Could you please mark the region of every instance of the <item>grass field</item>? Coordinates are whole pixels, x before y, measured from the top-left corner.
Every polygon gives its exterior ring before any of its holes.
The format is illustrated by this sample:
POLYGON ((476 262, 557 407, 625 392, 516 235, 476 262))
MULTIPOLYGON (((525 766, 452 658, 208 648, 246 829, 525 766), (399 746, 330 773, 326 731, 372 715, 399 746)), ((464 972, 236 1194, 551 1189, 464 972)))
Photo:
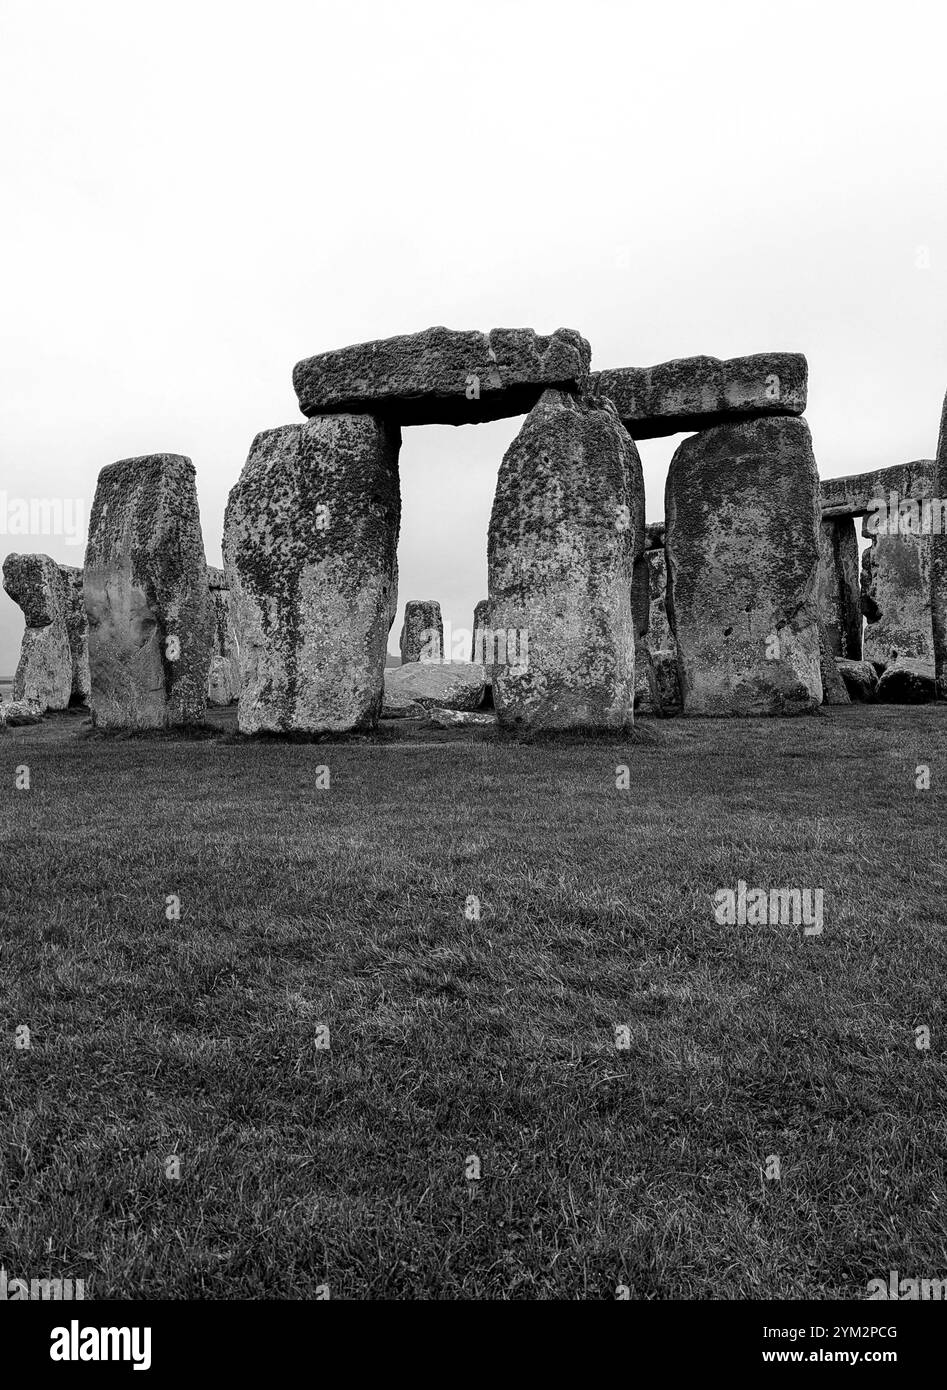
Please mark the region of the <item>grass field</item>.
POLYGON ((875 1276, 947 1276, 947 1003, 944 848, 947 709, 852 706, 797 720, 641 722, 632 739, 526 745, 397 726, 380 739, 313 745, 238 742, 221 730, 202 741, 89 738, 74 716, 6 732, 1 743, 0 1016, 0 1262, 11 1276, 85 1278, 87 1297, 313 1297, 326 1285, 332 1298, 610 1298, 625 1284, 634 1298, 861 1297, 875 1276), (799 927, 718 926, 711 898, 738 883, 824 889, 824 933, 806 938, 799 927), (919 763, 930 765, 930 790, 915 787, 919 763), (617 765, 630 767, 630 790, 616 789, 617 765), (30 790, 16 789, 16 768, 27 766, 30 790))

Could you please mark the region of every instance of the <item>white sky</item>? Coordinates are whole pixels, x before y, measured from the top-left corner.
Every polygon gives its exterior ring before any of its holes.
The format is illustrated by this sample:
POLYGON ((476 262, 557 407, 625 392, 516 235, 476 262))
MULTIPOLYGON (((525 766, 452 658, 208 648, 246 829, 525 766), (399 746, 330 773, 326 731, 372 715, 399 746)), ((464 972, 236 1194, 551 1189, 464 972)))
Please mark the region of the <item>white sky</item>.
MULTIPOLYGON (((823 477, 932 456, 947 376, 947 7, 939 3, 667 3, 406 0, 347 3, 0 0, 0 382, 0 488, 11 497, 84 498, 87 516, 99 468, 121 457, 159 451, 184 452, 196 463, 207 559, 219 565, 223 508, 256 431, 299 419, 290 372, 300 356, 426 326, 577 328, 592 341, 594 367, 649 364, 677 356, 800 349, 810 360, 809 420, 823 477)), ((497 468, 518 421, 464 428, 430 427, 405 431, 400 599, 437 597, 454 627, 470 627, 474 602, 486 593, 486 531, 497 468)), ((664 475, 675 441, 643 444, 649 519, 662 515, 664 475)), ((0 596, 0 675, 13 674, 22 628, 21 610, 0 596)), ((81 565, 83 548, 58 537, 0 537, 0 552, 39 550, 81 565)))

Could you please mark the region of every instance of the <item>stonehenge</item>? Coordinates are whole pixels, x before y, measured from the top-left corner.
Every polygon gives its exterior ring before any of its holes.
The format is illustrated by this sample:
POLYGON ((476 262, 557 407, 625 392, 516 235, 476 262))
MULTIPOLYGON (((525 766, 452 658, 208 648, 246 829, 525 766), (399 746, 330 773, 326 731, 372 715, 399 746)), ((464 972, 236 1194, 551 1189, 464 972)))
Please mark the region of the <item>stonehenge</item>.
POLYGON ((258 433, 226 507, 223 548, 239 648, 241 688, 238 706, 239 731, 314 734, 373 728, 382 709, 386 644, 396 601, 396 551, 400 520, 399 428, 372 414, 339 413, 258 433))
POLYGON ((785 415, 714 427, 683 441, 672 458, 666 488, 667 609, 676 639, 684 712, 709 715, 806 713, 822 703, 819 620, 815 597, 818 556, 818 476, 808 428, 803 419, 785 415))
POLYGON ((206 571, 193 465, 189 459, 171 453, 125 459, 101 469, 93 503, 83 575, 83 598, 87 618, 93 724, 100 728, 123 727, 155 728, 200 722, 205 712, 211 652, 213 613, 206 571))
POLYGON ((240 733, 323 736, 371 730, 383 715, 437 708, 451 724, 492 698, 500 728, 521 732, 628 729, 637 714, 703 716, 793 715, 855 700, 923 701, 947 694, 947 508, 947 399, 936 457, 819 482, 805 411, 809 370, 804 355, 778 351, 724 360, 705 356, 592 371, 590 343, 574 329, 461 331, 438 327, 313 355, 296 363, 292 379, 303 420, 258 432, 226 505, 222 570, 205 564, 193 464, 181 455, 155 454, 111 464, 99 473, 83 570, 61 566, 46 555, 9 555, 3 567, 5 590, 23 609, 26 628, 12 696, 1 721, 10 724, 88 701, 97 727, 161 727, 201 722, 207 706, 236 705, 240 733), (399 458, 403 426, 473 423, 526 416, 499 468, 487 539, 488 593, 475 607, 469 662, 456 659, 437 601, 409 600, 400 637, 401 667, 386 669, 387 643, 398 605, 399 458), (667 476, 664 518, 645 523, 641 462, 635 442, 689 431, 674 453, 667 476), (859 559, 858 520, 868 545, 859 559))
POLYGON ((576 728, 623 729, 633 720, 635 636, 631 597, 633 567, 642 550, 644 535, 644 491, 639 454, 608 399, 548 390, 535 405, 502 461, 488 530, 488 570, 492 628, 527 635, 529 660, 497 662, 493 674, 493 699, 501 727, 540 730, 576 728))
POLYGON ((443 624, 439 602, 431 600, 412 600, 406 604, 404 621, 400 639, 401 660, 403 664, 425 661, 441 661, 443 656, 443 624))

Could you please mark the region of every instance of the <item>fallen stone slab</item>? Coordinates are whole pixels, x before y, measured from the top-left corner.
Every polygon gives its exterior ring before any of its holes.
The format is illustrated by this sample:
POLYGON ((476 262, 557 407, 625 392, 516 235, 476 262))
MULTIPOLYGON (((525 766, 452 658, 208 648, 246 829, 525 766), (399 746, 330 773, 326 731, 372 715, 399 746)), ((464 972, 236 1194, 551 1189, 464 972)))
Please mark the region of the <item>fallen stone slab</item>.
POLYGON ((839 478, 820 479, 820 500, 822 517, 845 516, 859 516, 868 512, 877 498, 890 499, 892 492, 900 499, 911 498, 921 501, 934 495, 935 460, 919 459, 910 462, 839 478))
POLYGON ((10 727, 33 725, 41 723, 43 719, 44 709, 39 701, 28 699, 19 699, 5 702, 2 707, 3 717, 3 722, 10 727))
POLYGON ((439 708, 462 710, 476 710, 483 704, 487 687, 487 674, 483 664, 456 662, 411 662, 398 667, 387 668, 384 673, 385 717, 395 717, 393 712, 406 707, 439 708))
POLYGON ((440 604, 432 600, 411 600, 406 603, 404 620, 400 640, 400 651, 403 664, 421 661, 441 661, 443 657, 443 625, 440 604))
POLYGON ((880 677, 877 689, 877 700, 882 703, 915 704, 933 702, 936 698, 935 670, 933 662, 906 658, 902 658, 887 666, 880 677))
POLYGON ((639 454, 610 401, 602 397, 577 398, 560 391, 547 391, 531 412, 504 456, 499 473, 488 535, 488 573, 492 628, 519 635, 514 661, 508 640, 505 661, 494 663, 493 700, 502 727, 527 731, 582 729, 620 730, 632 724, 635 677, 635 632, 631 598, 634 565, 643 550, 644 490, 639 454))
POLYGON ((193 464, 185 456, 157 454, 122 460, 101 469, 93 502, 83 576, 83 598, 87 617, 93 723, 98 727, 131 728, 162 727, 201 722, 204 716, 211 652, 212 618, 193 464))
POLYGON ((676 640, 685 715, 786 715, 810 712, 821 704, 819 618, 815 595, 818 554, 818 479, 809 430, 803 419, 779 417, 718 426, 683 441, 672 458, 666 486, 668 612, 676 640))
POLYGON ((468 711, 445 708, 432 707, 426 711, 431 722, 446 728, 460 726, 478 726, 487 727, 496 725, 498 721, 495 713, 488 711, 468 711))
POLYGON ((400 430, 371 415, 338 414, 265 431, 255 437, 239 481, 231 491, 225 515, 223 548, 241 669, 238 727, 242 733, 272 732, 317 734, 374 728, 382 709, 387 640, 396 603, 396 553, 400 516, 398 465, 400 430))
POLYGON ((872 662, 839 657, 836 661, 836 666, 844 682, 851 701, 869 703, 876 701, 879 681, 879 676, 872 662))
POLYGON ((766 353, 725 360, 704 356, 679 359, 649 367, 608 369, 590 374, 589 392, 603 394, 613 401, 623 424, 634 439, 644 439, 709 428, 722 424, 771 415, 801 415, 805 410, 807 398, 807 363, 804 355, 795 353, 766 353))
POLYGON ((545 337, 530 329, 493 329, 489 333, 433 327, 424 331, 350 346, 304 359, 295 365, 292 381, 305 416, 344 412, 372 412, 400 425, 477 423, 528 413, 547 387, 578 390, 588 375, 591 352, 588 342, 575 330, 559 329, 545 337))
POLYGON ((73 683, 73 664, 68 623, 72 601, 71 583, 56 562, 49 555, 10 553, 3 562, 3 586, 6 592, 22 609, 26 625, 22 638, 20 655, 13 682, 13 700, 37 705, 41 711, 66 709, 71 702, 73 683))

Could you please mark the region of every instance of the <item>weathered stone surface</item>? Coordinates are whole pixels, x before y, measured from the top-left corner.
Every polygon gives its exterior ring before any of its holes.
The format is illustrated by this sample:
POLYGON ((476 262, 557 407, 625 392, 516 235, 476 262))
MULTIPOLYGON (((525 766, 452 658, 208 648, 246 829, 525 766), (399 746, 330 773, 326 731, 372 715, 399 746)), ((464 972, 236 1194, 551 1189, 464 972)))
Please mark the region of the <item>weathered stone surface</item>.
POLYGON ((242 671, 237 723, 242 732, 340 732, 373 727, 381 712, 387 639, 396 600, 396 552, 400 515, 398 464, 401 430, 369 415, 339 414, 271 430, 256 435, 240 479, 231 492, 225 516, 224 555, 242 671))
POLYGON ((481 664, 461 662, 413 662, 398 667, 386 668, 384 676, 385 717, 396 717, 395 712, 410 706, 426 709, 434 707, 463 710, 476 710, 483 704, 487 685, 487 674, 481 664))
POLYGON ((820 671, 823 694, 823 705, 845 705, 851 702, 846 685, 838 668, 837 660, 828 643, 825 625, 820 621, 819 633, 820 647, 820 671))
POLYGON ((931 601, 931 535, 883 534, 878 532, 862 555, 861 604, 866 620, 862 652, 864 659, 891 663, 907 657, 935 664, 931 601))
POLYGON ((651 650, 639 647, 636 652, 635 714, 649 714, 661 717, 671 717, 681 712, 682 702, 676 650, 651 650))
POLYGON ((89 662, 88 622, 85 610, 83 570, 77 567, 58 566, 64 585, 64 598, 66 613, 66 624, 72 662, 72 686, 70 703, 88 705, 91 699, 91 678, 89 662))
POLYGON ((587 377, 590 359, 589 343, 573 329, 559 329, 549 336, 539 336, 531 329, 495 329, 487 333, 434 327, 422 332, 359 344, 305 359, 294 367, 293 382, 303 415, 370 411, 400 425, 474 423, 518 415, 529 411, 547 387, 578 389, 587 377))
POLYGON ((502 726, 521 729, 624 728, 633 720, 635 637, 631 593, 634 562, 643 549, 644 493, 639 454, 608 400, 548 391, 536 405, 503 458, 489 528, 488 565, 492 627, 521 634, 517 661, 496 662, 493 681, 494 702, 502 726))
POLYGON ((406 603, 404 620, 400 640, 400 651, 403 664, 432 660, 441 661, 443 657, 443 626, 440 605, 436 600, 411 600, 406 603))
POLYGON ((645 552, 648 569, 649 591, 648 644, 652 652, 663 651, 674 651, 676 645, 667 614, 667 573, 664 549, 650 549, 645 552))
POLYGON ((239 658, 231 611, 230 592, 224 571, 208 565, 207 572, 208 583, 213 609, 214 621, 211 662, 208 681, 208 703, 215 706, 226 706, 239 699, 240 687, 239 658))
POLYGON ((921 459, 890 467, 838 478, 822 479, 820 483, 820 502, 822 517, 863 515, 871 509, 874 501, 879 497, 889 498, 893 492, 900 498, 928 499, 933 492, 934 460, 921 459))
POLYGON ((904 657, 888 665, 880 677, 877 689, 878 702, 905 704, 928 703, 936 699, 935 672, 933 662, 904 657))
MULTIPOLYGON (((947 526, 942 525, 932 537, 931 556, 931 595, 932 625, 937 692, 940 699, 947 699, 947 526)), ((941 505, 947 500, 947 396, 945 396, 942 413, 932 486, 933 495, 941 505)))
POLYGON ((199 722, 204 716, 211 649, 212 618, 193 465, 189 459, 171 453, 122 460, 101 470, 93 504, 84 569, 83 593, 87 617, 93 722, 100 727, 159 727, 199 722))
MULTIPOLYGON (((473 619, 471 645, 471 662, 487 665, 487 657, 492 631, 489 599, 482 599, 476 604, 473 619)), ((487 677, 492 679, 489 667, 487 677)))
POLYGON ((837 668, 844 682, 851 700, 855 702, 874 702, 877 698, 877 692, 879 680, 874 664, 866 660, 856 660, 840 657, 835 659, 837 668))
POLYGON ((2 707, 4 724, 10 727, 39 724, 42 720, 45 711, 40 701, 25 698, 5 702, 2 707))
POLYGON ((474 726, 489 727, 497 724, 497 717, 495 713, 488 711, 466 711, 443 708, 432 707, 426 713, 431 722, 447 728, 459 726, 474 726))
POLYGON ((58 564, 48 555, 11 553, 3 562, 3 586, 6 592, 23 610, 26 626, 22 640, 20 657, 13 681, 14 701, 25 701, 37 704, 42 712, 47 709, 60 710, 69 706, 73 687, 73 663, 69 637, 69 621, 72 603, 72 585, 58 564))
POLYGON ((818 479, 808 426, 803 420, 785 416, 717 427, 683 441, 672 458, 666 486, 668 614, 676 638, 685 714, 710 715, 773 715, 809 712, 821 703, 819 625, 815 591, 818 556, 818 479))
POLYGON ((673 360, 647 368, 610 369, 591 374, 589 389, 611 398, 626 429, 636 440, 708 428, 721 424, 772 415, 800 415, 805 411, 807 395, 807 361, 801 353, 769 353, 725 360, 704 356, 673 360))
POLYGON ((860 659, 862 652, 862 618, 860 594, 858 539, 853 518, 845 516, 822 519, 819 532, 820 551, 816 595, 820 617, 824 627, 827 650, 831 655, 860 659))
POLYGON ((665 521, 646 523, 644 545, 645 550, 663 549, 665 538, 665 521))

